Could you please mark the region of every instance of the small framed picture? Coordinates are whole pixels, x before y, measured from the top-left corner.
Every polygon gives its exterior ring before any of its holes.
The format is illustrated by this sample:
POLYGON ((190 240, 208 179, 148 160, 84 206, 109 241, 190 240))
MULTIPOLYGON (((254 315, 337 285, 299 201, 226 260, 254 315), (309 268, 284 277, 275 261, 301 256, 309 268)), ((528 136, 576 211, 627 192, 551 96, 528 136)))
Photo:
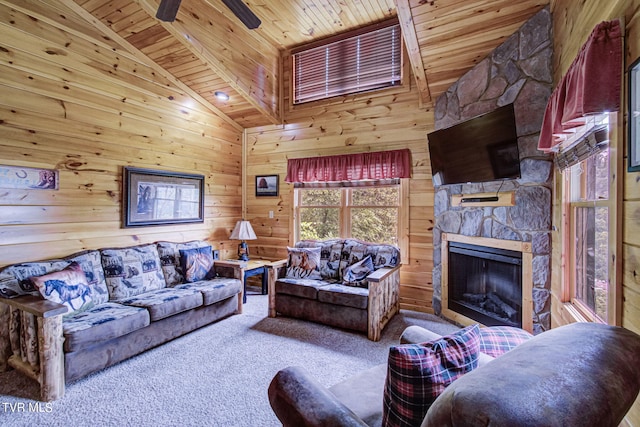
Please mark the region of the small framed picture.
POLYGON ((279 196, 279 175, 257 175, 255 181, 255 193, 256 197, 279 196))
POLYGON ((629 143, 628 158, 629 156, 628 169, 631 172, 640 171, 640 58, 630 66, 628 74, 629 78, 629 116, 628 120, 629 126, 629 143))

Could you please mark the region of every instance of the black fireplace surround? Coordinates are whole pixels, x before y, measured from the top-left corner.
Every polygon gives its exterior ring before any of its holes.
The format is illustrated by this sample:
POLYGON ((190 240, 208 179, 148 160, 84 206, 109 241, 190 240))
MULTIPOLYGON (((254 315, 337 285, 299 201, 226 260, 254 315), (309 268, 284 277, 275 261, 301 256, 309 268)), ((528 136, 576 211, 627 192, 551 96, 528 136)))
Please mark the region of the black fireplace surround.
POLYGON ((449 242, 448 301, 448 308, 487 326, 507 326, 522 327, 522 252, 456 242, 449 242))

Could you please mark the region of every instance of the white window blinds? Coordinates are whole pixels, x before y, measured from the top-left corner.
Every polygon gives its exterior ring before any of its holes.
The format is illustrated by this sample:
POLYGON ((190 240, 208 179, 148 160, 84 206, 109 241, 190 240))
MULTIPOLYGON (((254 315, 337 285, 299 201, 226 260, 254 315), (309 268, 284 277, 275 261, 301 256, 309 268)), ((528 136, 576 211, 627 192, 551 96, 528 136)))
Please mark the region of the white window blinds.
POLYGON ((303 50, 299 50, 293 53, 294 67, 294 104, 302 103, 331 97, 393 86, 401 84, 401 46, 400 27, 397 23, 385 27, 303 50))

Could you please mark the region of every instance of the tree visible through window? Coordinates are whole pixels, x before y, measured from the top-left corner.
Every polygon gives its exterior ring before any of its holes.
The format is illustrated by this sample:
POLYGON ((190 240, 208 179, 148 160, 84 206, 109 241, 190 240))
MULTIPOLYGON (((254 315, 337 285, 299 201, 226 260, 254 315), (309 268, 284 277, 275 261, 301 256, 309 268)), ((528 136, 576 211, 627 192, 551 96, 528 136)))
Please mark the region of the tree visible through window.
POLYGON ((296 240, 308 239, 323 240, 334 238, 354 238, 370 242, 383 243, 398 245, 398 229, 400 202, 400 185, 378 187, 322 188, 296 189, 296 240))

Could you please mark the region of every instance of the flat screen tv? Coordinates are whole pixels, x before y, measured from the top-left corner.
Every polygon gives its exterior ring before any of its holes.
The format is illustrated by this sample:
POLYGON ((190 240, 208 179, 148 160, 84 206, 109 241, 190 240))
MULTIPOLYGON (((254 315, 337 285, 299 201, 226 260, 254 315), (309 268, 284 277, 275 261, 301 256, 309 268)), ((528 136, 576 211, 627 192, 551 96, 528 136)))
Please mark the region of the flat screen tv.
POLYGON ((428 134, 428 144, 434 186, 449 184, 475 183, 499 180, 520 178, 520 163, 513 103, 445 129, 438 130, 428 134))

